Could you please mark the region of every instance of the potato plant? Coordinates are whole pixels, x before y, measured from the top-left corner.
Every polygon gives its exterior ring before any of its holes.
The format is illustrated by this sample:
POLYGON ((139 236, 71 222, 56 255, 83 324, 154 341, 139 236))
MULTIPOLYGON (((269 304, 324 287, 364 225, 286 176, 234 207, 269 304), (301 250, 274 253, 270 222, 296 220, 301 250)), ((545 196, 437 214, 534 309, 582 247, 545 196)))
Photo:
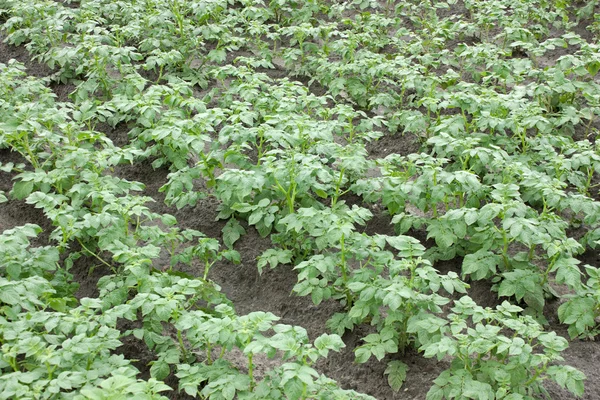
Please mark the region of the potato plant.
POLYGON ((0 150, 19 161, 0 160, 0 170, 13 180, 0 194, 0 205, 26 203, 42 211, 49 224, 11 226, 0 234, 0 359, 2 398, 165 398, 173 389, 203 399, 354 399, 371 397, 344 389, 320 372, 318 360, 343 349, 346 330, 369 330, 353 350, 356 363, 386 361, 385 374, 393 392, 400 390, 411 371, 398 357, 410 349, 451 363, 428 390, 427 399, 530 399, 548 395, 544 380, 552 380, 575 396, 583 396, 584 373, 561 363, 567 341, 547 328, 548 302, 559 301, 557 316, 572 339, 597 337, 600 305, 598 265, 583 263, 586 252, 595 251, 600 241, 598 121, 600 106, 597 2, 522 0, 403 2, 356 0, 347 2, 309 1, 214 0, 208 1, 0 0, 1 31, 7 45, 24 47, 32 60, 47 66, 44 78, 29 76, 24 65, 13 60, 0 64, 0 150), (273 245, 254 260, 259 274, 267 268, 292 268, 299 275, 292 292, 315 303, 338 302, 340 311, 328 319, 327 332, 313 340, 302 327, 279 323, 278 316, 258 310, 240 316, 212 278, 221 265, 249 263, 238 241, 254 231, 273 245), (166 204, 157 206, 144 184, 119 176, 124 164, 165 170, 168 177, 159 185, 166 204), (223 221, 221 234, 210 237, 173 216, 203 208, 205 200, 216 203, 215 219, 223 221), (75 272, 83 264, 104 270, 96 298, 78 298, 75 272), (125 337, 143 342, 154 359, 146 366, 148 379, 119 350, 125 337), (496 309, 479 307, 469 296, 471 282, 485 279, 500 300, 496 309), (371 218, 388 215, 396 234, 372 232, 371 218), (255 373, 260 355, 278 359, 266 372, 255 373), (111 129, 126 132, 119 147, 106 133, 111 129), (70 92, 59 101, 52 89, 67 84, 70 92), (243 366, 231 363, 232 354, 243 354, 243 366), (442 261, 459 266, 441 274, 442 261), (415 148, 398 150, 398 142, 413 143, 415 148))

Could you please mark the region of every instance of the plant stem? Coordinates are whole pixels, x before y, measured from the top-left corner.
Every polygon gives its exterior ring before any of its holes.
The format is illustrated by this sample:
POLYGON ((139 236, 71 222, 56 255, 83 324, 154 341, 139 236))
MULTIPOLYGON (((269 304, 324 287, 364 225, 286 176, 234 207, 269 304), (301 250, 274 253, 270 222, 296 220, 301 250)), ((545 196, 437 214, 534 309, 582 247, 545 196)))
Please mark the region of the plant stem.
POLYGON ((342 278, 344 286, 344 291, 346 295, 346 303, 347 301, 346 307, 349 308, 352 306, 352 298, 349 292, 347 285, 348 280, 347 273, 346 253, 345 250, 345 236, 343 233, 340 240, 341 250, 341 264, 340 266, 342 274, 342 278))
POLYGON ((336 205, 339 198, 341 194, 340 193, 340 189, 341 185, 344 175, 345 169, 341 169, 340 171, 339 178, 336 184, 335 194, 333 199, 332 200, 331 207, 333 207, 336 205))
POLYGON ((212 347, 210 343, 207 343, 207 347, 206 351, 207 355, 207 363, 208 365, 212 365, 213 362, 212 357, 212 347))
POLYGON ((536 369, 536 371, 533 377, 524 384, 525 387, 527 387, 537 380, 537 379, 540 375, 545 369, 545 366, 544 368, 538 369, 536 369))
POLYGON ((15 372, 19 372, 18 363, 17 365, 16 358, 13 357, 9 359, 9 363, 15 372))
POLYGON ((87 248, 79 238, 77 240, 81 247, 101 262, 106 266, 108 267, 113 271, 117 270, 111 265, 94 252, 87 248))
POLYGON ((187 351, 183 341, 181 330, 178 329, 177 332, 177 336, 178 340, 183 356, 184 360, 187 360, 187 351))
POLYGON ((209 271, 212 264, 209 263, 209 261, 206 261, 205 266, 203 278, 206 282, 208 275, 209 271))
POLYGON ((248 356, 248 373, 250 380, 250 387, 251 391, 253 390, 255 386, 255 382, 253 372, 254 367, 253 364, 253 355, 251 352, 248 356))

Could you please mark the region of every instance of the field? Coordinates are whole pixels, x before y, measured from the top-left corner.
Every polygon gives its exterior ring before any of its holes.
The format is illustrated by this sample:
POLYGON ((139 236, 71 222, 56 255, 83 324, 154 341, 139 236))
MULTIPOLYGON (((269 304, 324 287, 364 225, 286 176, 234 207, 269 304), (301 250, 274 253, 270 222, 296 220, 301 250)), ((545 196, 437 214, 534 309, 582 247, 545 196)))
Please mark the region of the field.
POLYGON ((0 0, 0 399, 446 399, 600 399, 600 244, 600 12, 600 0, 449 0, 445 1, 309 0, 0 0))

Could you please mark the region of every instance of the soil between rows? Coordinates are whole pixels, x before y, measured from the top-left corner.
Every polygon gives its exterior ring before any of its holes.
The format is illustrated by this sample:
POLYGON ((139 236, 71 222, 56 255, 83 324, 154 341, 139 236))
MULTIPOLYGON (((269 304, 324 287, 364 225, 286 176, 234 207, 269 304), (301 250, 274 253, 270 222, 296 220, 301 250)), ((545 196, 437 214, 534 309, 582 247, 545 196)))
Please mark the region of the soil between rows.
MULTIPOLYGON (((296 280, 296 273, 288 266, 279 267, 275 270, 266 269, 260 276, 256 267, 256 257, 270 247, 269 239, 262 238, 254 228, 247 228, 247 233, 234 246, 242 256, 242 264, 223 263, 213 268, 211 276, 233 302, 238 313, 242 315, 254 311, 271 312, 281 317, 280 323, 304 326, 312 340, 326 331, 325 322, 341 308, 336 302, 326 302, 315 308, 308 297, 296 297, 291 292, 296 280)), ((345 389, 354 389, 383 400, 401 399, 414 400, 424 399, 435 378, 448 366, 447 362, 424 358, 415 352, 408 352, 404 355, 393 357, 407 363, 410 367, 404 387, 396 394, 390 389, 383 373, 389 357, 380 362, 373 359, 364 364, 355 364, 353 350, 369 327, 361 327, 362 331, 349 332, 343 337, 346 347, 340 354, 331 353, 329 357, 317 365, 318 370, 341 384, 345 389)), ((126 166, 117 171, 121 177, 142 182, 147 186, 144 194, 157 200, 151 207, 154 211, 171 213, 176 216, 182 227, 197 229, 212 237, 219 238, 224 221, 215 221, 218 206, 213 199, 208 198, 198 203, 197 207, 177 210, 163 204, 163 195, 157 190, 166 182, 167 170, 153 170, 149 162, 126 166)), ((566 363, 583 371, 587 375, 585 400, 600 400, 600 344, 593 341, 574 340, 563 354, 566 363)), ((44 229, 43 234, 32 243, 36 245, 45 245, 53 228, 41 211, 21 201, 12 200, 0 205, 0 232, 28 223, 38 224, 44 229)), ((408 154, 419 151, 419 146, 411 136, 389 135, 370 145, 368 150, 373 158, 380 158, 393 153, 408 154)), ((94 261, 85 259, 77 263, 72 271, 81 286, 78 293, 80 297, 97 296, 97 279, 110 272, 101 268, 91 268, 94 261)), ((12 58, 26 64, 28 74, 41 77, 52 74, 47 67, 31 60, 24 47, 15 47, 0 43, 0 62, 5 63, 12 58)), ((132 337, 124 339, 119 352, 135 360, 143 378, 149 375, 148 363, 155 358, 142 342, 132 337)), ((498 300, 487 284, 474 282, 469 294, 481 306, 494 306, 498 300)), ((379 210, 365 229, 371 234, 378 233, 389 234, 393 232, 389 216, 379 210)), ((555 301, 548 305, 549 329, 568 338, 566 328, 558 323, 555 316, 559 303, 555 301)), ((127 145, 126 128, 121 126, 106 133, 118 145, 127 145)), ((60 101, 68 101, 68 94, 73 90, 72 86, 52 83, 51 87, 60 101)), ((561 400, 573 399, 572 395, 555 385, 547 385, 553 399, 561 400)), ((0 172, 0 190, 7 192, 11 189, 13 175, 0 172)), ((0 162, 20 162, 20 156, 7 150, 0 150, 0 162)), ((460 272, 460 259, 456 259, 435 267, 447 271, 460 272)), ((257 359, 257 376, 273 361, 266 359, 257 359)), ((582 260, 597 263, 600 259, 598 253, 587 252, 582 260)), ((190 398, 183 393, 172 392, 171 399, 190 398)), ((176 381, 171 377, 166 383, 176 386, 176 381)), ((240 354, 238 362, 242 366, 245 358, 240 354)), ((197 276, 200 271, 184 271, 197 276)))

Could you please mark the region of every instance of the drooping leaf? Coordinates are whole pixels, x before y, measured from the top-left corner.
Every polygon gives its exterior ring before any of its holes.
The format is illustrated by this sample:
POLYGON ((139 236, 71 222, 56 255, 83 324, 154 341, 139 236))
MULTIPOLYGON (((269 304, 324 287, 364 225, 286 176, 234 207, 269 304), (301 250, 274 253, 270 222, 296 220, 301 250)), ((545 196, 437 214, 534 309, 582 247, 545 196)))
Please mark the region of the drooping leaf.
POLYGON ((398 392, 402 386, 406 378, 408 367, 405 363, 396 360, 389 362, 384 374, 388 375, 387 379, 390 386, 395 392, 398 392))

